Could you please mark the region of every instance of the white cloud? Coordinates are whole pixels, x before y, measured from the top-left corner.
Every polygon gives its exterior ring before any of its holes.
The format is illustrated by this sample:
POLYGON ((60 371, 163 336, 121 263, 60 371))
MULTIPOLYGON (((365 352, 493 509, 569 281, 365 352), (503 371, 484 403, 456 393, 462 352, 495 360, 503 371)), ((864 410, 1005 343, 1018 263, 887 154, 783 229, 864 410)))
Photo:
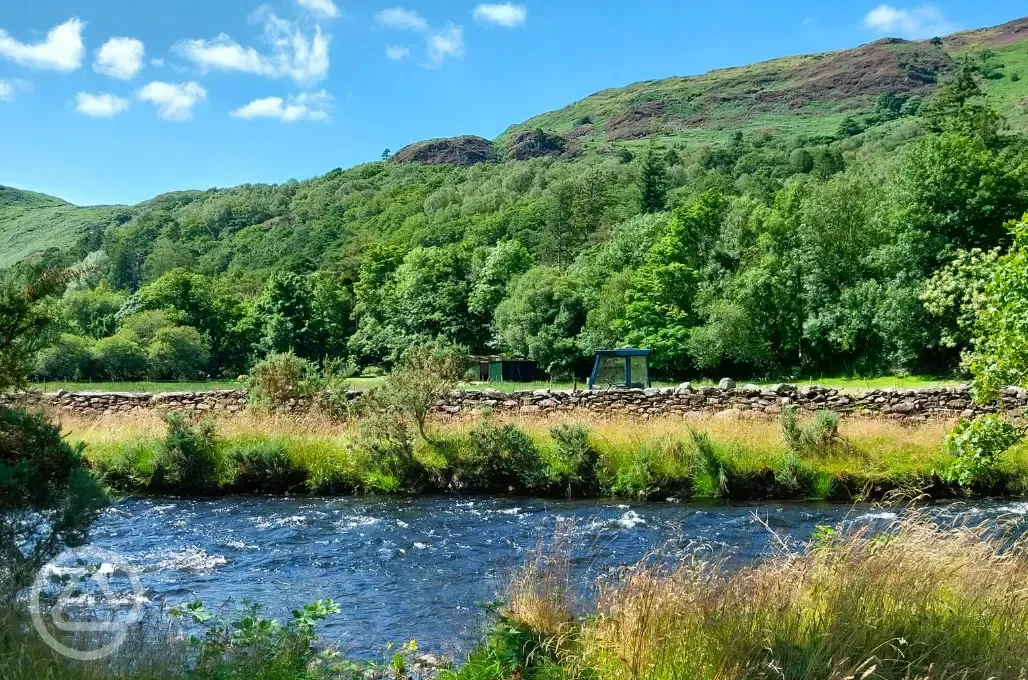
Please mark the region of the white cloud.
POLYGON ((161 118, 173 121, 183 121, 191 119, 193 106, 206 99, 206 91, 195 82, 181 83, 170 83, 155 81, 148 84, 137 93, 140 100, 153 102, 161 118))
POLYGON ((386 54, 389 59, 396 61, 401 60, 409 56, 410 56, 410 49, 403 46, 386 46, 386 54))
POLYGON ((428 26, 427 21, 415 11, 398 7, 381 10, 376 16, 376 22, 386 27, 403 30, 422 31, 426 30, 428 26))
POLYGON ((883 4, 869 11, 863 21, 865 27, 881 34, 887 34, 910 39, 919 39, 945 35, 959 30, 959 26, 945 18, 939 8, 928 4, 909 9, 903 9, 883 4))
POLYGON ((507 2, 500 4, 478 4, 473 11, 473 17, 476 21, 498 25, 509 28, 513 28, 524 24, 527 17, 527 9, 522 5, 517 5, 507 2))
POLYGON ((150 62, 152 66, 157 67, 162 67, 166 64, 165 63, 163 58, 155 58, 150 60, 150 62))
POLYGON ((272 13, 264 11, 258 15, 264 20, 264 39, 271 47, 271 54, 262 53, 251 47, 245 48, 223 33, 213 40, 187 40, 177 43, 173 50, 206 72, 211 70, 238 71, 274 78, 289 77, 299 84, 309 84, 324 79, 329 71, 329 55, 328 48, 331 36, 323 35, 320 26, 315 26, 313 35, 307 36, 296 23, 280 19, 272 13))
POLYGON ((10 80, 0 79, 0 101, 5 102, 9 102, 13 101, 18 93, 23 92, 28 92, 32 90, 32 85, 27 81, 19 79, 10 80))
POLYGON ((429 63, 424 66, 432 68, 440 66, 447 57, 460 58, 464 56, 464 50, 463 27, 450 24, 445 30, 428 36, 428 47, 427 45, 429 63))
POLYGON ((319 92, 303 93, 297 96, 290 96, 287 102, 280 97, 269 97, 255 100, 231 113, 235 117, 245 119, 265 118, 276 119, 283 123, 294 122, 304 120, 323 121, 328 119, 331 106, 332 98, 324 89, 319 92))
POLYGON ((110 38, 97 52, 93 66, 94 71, 117 79, 128 80, 134 78, 143 67, 145 49, 143 43, 137 39, 124 37, 110 38))
POLYGON ((30 44, 18 41, 0 28, 0 55, 23 66, 69 72, 78 69, 81 65, 84 53, 84 49, 81 33, 86 24, 77 18, 73 18, 49 30, 44 41, 30 44))
POLYGON ((330 0, 296 0, 297 4, 313 14, 329 19, 336 19, 341 13, 338 7, 330 0))
POLYGON ((108 93, 92 94, 80 91, 76 96, 76 109, 81 113, 88 116, 102 118, 111 118, 129 107, 130 103, 127 99, 121 98, 108 93))

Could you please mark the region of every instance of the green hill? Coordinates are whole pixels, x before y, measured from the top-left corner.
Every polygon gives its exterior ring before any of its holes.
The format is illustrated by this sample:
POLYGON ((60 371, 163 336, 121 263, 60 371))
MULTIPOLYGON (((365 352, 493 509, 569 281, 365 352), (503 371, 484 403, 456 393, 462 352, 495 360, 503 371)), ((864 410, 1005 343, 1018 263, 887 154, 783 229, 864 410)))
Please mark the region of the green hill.
POLYGON ((38 193, 0 186, 0 267, 8 266, 33 253, 52 248, 63 250, 72 246, 92 230, 102 231, 124 209, 108 206, 78 207, 57 198, 38 193))
POLYGON ((1028 84, 1020 78, 1028 77, 1028 17, 997 26, 958 33, 942 39, 914 41, 886 38, 849 50, 780 58, 740 67, 719 69, 702 75, 639 82, 624 87, 604 90, 556 111, 547 112, 511 127, 498 138, 502 143, 522 132, 538 129, 551 130, 579 143, 583 151, 654 137, 686 141, 723 141, 736 131, 817 136, 833 135, 844 118, 872 113, 881 94, 914 98, 930 95, 941 78, 954 67, 954 60, 970 49, 983 54, 989 73, 989 100, 1017 131, 1028 130, 1028 84))

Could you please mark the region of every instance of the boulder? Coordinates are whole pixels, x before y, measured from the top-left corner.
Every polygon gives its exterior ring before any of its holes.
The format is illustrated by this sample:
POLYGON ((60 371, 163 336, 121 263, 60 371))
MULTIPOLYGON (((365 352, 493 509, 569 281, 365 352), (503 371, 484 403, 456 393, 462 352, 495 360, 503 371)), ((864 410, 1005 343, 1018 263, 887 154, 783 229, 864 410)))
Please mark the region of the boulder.
POLYGON ((733 379, 725 377, 720 380, 718 384, 718 388, 722 390, 728 390, 736 388, 736 383, 733 379))

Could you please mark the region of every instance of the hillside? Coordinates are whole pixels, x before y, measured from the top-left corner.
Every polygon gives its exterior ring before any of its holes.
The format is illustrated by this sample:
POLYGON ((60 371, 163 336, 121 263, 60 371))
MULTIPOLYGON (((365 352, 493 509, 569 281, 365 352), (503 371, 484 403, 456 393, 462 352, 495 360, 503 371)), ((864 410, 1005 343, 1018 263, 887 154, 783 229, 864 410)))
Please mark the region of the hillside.
POLYGON ((122 209, 116 207, 100 206, 81 208, 47 195, 0 186, 0 267, 11 265, 32 253, 50 248, 65 249, 76 244, 82 236, 93 230, 102 231, 122 209))
POLYGON ((931 94, 939 80, 954 66, 954 60, 969 50, 985 51, 989 78, 989 100, 1017 131, 1028 130, 1028 83, 1020 78, 1028 77, 1028 18, 1021 18, 998 26, 956 33, 939 40, 907 41, 888 37, 853 49, 780 58, 740 67, 719 69, 702 75, 640 82, 620 88, 607 89, 558 110, 544 113, 509 128, 498 139, 501 145, 518 134, 537 129, 551 130, 592 149, 654 137, 686 141, 723 141, 736 131, 815 137, 832 135, 846 117, 871 113, 881 94, 897 94, 920 98, 931 94))

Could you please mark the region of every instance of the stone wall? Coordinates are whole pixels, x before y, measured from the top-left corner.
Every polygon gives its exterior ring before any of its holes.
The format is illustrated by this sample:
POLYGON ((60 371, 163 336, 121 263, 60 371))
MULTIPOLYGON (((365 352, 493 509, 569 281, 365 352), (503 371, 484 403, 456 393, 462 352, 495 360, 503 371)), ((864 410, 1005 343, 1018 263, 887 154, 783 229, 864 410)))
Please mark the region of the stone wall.
POLYGON ((147 409, 173 409, 197 411, 218 411, 235 412, 243 410, 246 403, 246 391, 226 390, 199 392, 139 393, 107 392, 74 392, 61 391, 51 393, 27 392, 10 395, 0 395, 0 405, 17 404, 31 406, 40 406, 75 412, 85 415, 97 415, 147 409))
POLYGON ((582 409, 601 414, 628 414, 644 417, 662 416, 693 417, 715 414, 738 416, 746 414, 777 415, 788 405, 811 411, 826 409, 842 414, 874 416, 908 420, 949 419, 999 411, 1020 411, 1028 406, 1028 390, 1021 388, 1006 388, 997 402, 986 405, 973 405, 968 385, 914 389, 876 389, 853 393, 813 385, 800 387, 784 384, 761 387, 752 384, 733 388, 697 387, 685 382, 677 388, 577 391, 540 390, 506 393, 495 390, 453 391, 439 408, 443 413, 456 414, 487 407, 496 410, 529 413, 569 411, 582 409))
MULTIPOLYGON (((717 414, 728 416, 777 415, 787 404, 806 410, 828 409, 843 414, 874 416, 907 420, 948 419, 998 411, 1019 412, 1028 407, 1028 389, 1007 387, 995 403, 980 406, 972 404, 968 386, 909 389, 877 389, 854 393, 816 386, 777 385, 764 387, 749 385, 733 388, 697 387, 684 383, 676 388, 661 388, 583 391, 551 390, 520 391, 507 393, 492 389, 452 391, 436 408, 440 416, 460 416, 484 409, 530 414, 585 410, 598 414, 623 414, 646 418, 658 416, 689 417, 717 414)), ((52 393, 31 392, 0 396, 0 406, 15 403, 41 406, 91 415, 149 409, 178 409, 205 412, 239 412, 246 406, 245 391, 224 390, 207 392, 147 393, 56 392, 52 393)), ((303 410, 305 403, 289 405, 296 410, 303 410)))

